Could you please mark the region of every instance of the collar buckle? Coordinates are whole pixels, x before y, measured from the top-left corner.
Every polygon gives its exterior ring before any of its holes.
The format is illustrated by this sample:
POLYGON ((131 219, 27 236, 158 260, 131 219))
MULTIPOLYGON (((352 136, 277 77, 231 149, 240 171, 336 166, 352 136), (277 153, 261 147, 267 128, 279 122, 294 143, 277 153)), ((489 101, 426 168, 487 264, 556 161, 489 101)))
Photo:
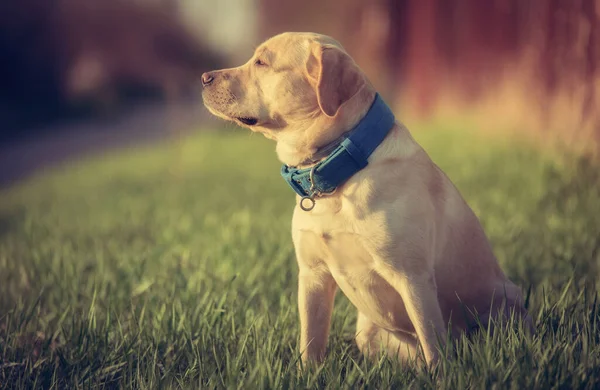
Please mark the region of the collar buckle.
POLYGON ((331 195, 335 193, 337 189, 337 187, 332 190, 333 191, 328 192, 324 192, 317 189, 316 188, 314 177, 314 173, 320 164, 315 164, 311 169, 309 175, 309 181, 311 185, 308 191, 309 195, 302 197, 299 204, 301 209, 304 211, 310 211, 314 208, 316 203, 315 198, 324 195, 331 195), (305 201, 310 201, 306 206, 305 201))

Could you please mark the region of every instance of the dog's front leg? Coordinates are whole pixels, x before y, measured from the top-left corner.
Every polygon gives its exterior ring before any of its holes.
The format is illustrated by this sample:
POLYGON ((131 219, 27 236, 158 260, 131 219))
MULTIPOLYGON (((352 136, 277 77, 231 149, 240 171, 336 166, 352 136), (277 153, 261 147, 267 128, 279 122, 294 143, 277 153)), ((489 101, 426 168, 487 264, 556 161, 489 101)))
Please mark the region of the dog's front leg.
POLYGON ((408 275, 395 270, 385 274, 384 278, 389 282, 400 295, 404 303, 408 315, 415 330, 424 353, 425 360, 429 366, 435 365, 439 358, 438 346, 444 347, 446 339, 446 329, 438 299, 436 286, 433 271, 424 271, 408 275))
POLYGON ((314 362, 321 363, 324 357, 330 325, 330 321, 332 312, 336 288, 336 284, 332 276, 324 266, 320 266, 312 268, 301 264, 300 266, 298 296, 298 301, 301 331, 300 338, 300 347, 303 362, 314 362))
POLYGON ((409 317, 414 326, 423 350, 426 362, 431 366, 438 362, 439 357, 438 346, 444 347, 446 339, 446 328, 439 304, 435 282, 432 272, 419 275, 414 275, 404 278, 399 283, 399 291, 405 305, 409 317))

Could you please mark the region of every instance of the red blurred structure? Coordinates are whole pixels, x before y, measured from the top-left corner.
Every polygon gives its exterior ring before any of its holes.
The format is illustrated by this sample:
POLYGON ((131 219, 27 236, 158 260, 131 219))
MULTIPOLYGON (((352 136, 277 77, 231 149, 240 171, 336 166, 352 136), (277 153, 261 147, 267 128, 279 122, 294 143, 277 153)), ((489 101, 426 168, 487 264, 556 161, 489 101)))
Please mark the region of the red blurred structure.
POLYGON ((435 107, 439 98, 448 91, 465 103, 475 102, 493 93, 495 88, 508 77, 525 79, 522 91, 539 110, 542 116, 552 111, 547 105, 557 97, 571 102, 568 110, 581 110, 576 116, 593 127, 596 135, 600 137, 600 3, 596 0, 375 0, 368 1, 354 0, 306 0, 301 3, 290 0, 261 0, 263 20, 261 36, 266 37, 285 30, 312 30, 332 35, 342 42, 388 99, 397 99, 405 95, 418 113, 427 114, 435 107))

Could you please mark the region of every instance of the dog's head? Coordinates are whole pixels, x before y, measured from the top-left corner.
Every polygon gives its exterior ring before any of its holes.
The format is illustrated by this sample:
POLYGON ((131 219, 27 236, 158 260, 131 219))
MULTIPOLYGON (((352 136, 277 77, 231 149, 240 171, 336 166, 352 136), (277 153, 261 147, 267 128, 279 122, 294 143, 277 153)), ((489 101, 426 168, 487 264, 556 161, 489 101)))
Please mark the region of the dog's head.
POLYGON ((250 60, 240 67, 209 72, 202 75, 204 105, 215 115, 230 120, 277 141, 277 152, 280 159, 289 165, 298 165, 322 147, 350 129, 366 112, 374 97, 373 89, 361 70, 338 42, 327 36, 310 33, 283 33, 268 40, 259 46, 250 60))

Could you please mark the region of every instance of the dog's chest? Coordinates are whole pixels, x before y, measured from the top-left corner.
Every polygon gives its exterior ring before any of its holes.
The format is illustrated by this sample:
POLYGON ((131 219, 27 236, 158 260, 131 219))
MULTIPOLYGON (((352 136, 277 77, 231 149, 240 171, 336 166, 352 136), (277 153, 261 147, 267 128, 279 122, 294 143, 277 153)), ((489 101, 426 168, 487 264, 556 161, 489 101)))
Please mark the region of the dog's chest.
POLYGON ((415 330, 409 320, 401 297, 386 281, 384 277, 377 271, 376 261, 367 248, 363 241, 375 238, 377 232, 371 230, 371 235, 364 235, 357 233, 341 220, 334 218, 327 221, 320 221, 309 229, 302 229, 301 238, 296 245, 303 245, 302 252, 309 256, 322 259, 325 263, 340 289, 359 311, 371 319, 374 323, 388 330, 395 331, 413 332, 415 330))

